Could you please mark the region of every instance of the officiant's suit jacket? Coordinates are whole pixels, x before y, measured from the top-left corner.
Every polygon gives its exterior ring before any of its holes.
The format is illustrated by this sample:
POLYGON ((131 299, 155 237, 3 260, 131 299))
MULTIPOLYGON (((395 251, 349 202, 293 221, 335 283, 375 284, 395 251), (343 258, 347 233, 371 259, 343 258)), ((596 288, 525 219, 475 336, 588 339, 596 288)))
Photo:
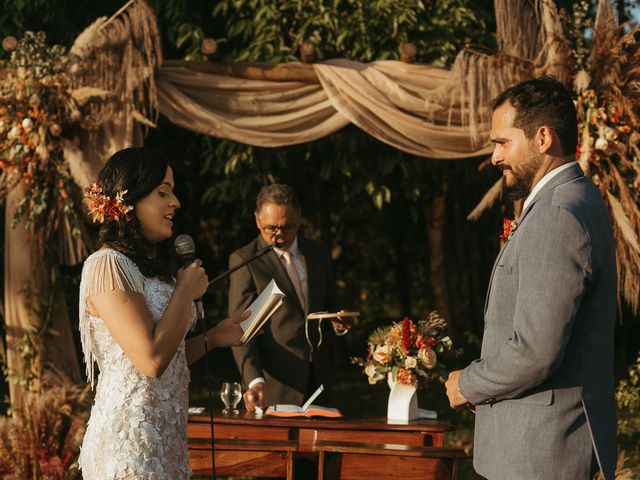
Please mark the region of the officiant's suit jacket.
MULTIPOLYGON (((245 386, 256 377, 265 377, 265 405, 280 403, 303 405, 308 386, 310 363, 313 356, 313 366, 317 385, 322 383, 329 388, 332 365, 332 336, 325 330, 322 346, 312 354, 305 335, 305 314, 320 311, 336 311, 335 296, 330 256, 325 246, 319 242, 298 236, 298 247, 306 263, 308 288, 308 312, 304 311, 299 301, 294 288, 276 252, 271 252, 231 274, 228 304, 230 315, 245 310, 273 278, 285 295, 284 303, 265 324, 262 335, 258 335, 244 346, 232 348, 233 353, 245 386)), ((229 261, 230 268, 256 254, 267 245, 260 236, 247 245, 231 254, 229 261)), ((317 344, 317 320, 312 320, 309 326, 310 339, 317 344)), ((324 393, 320 402, 328 400, 324 393)))
POLYGON ((473 362, 462 372, 459 383, 462 394, 477 407, 474 449, 474 468, 486 478, 511 480, 588 479, 594 449, 606 480, 613 480, 616 460, 616 429, 613 368, 613 342, 616 302, 616 265, 610 218, 600 194, 576 163, 550 180, 537 194, 522 216, 519 225, 498 256, 491 277, 485 310, 485 328, 480 359, 473 362))

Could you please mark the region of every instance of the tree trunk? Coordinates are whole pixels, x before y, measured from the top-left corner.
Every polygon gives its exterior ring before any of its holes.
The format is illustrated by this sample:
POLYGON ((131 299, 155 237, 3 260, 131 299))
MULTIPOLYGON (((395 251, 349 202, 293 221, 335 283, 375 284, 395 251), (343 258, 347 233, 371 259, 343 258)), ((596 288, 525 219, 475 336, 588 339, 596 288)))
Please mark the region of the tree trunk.
POLYGON ((407 262, 405 244, 405 238, 406 232, 404 228, 408 223, 405 217, 403 209, 397 201, 392 203, 388 210, 391 216, 393 243, 395 258, 395 266, 398 291, 398 297, 400 301, 401 310, 402 314, 411 317, 411 298, 410 289, 411 283, 410 272, 407 266, 407 262))
MULTIPOLYGON (((27 373, 24 359, 26 354, 20 352, 20 344, 25 335, 41 326, 42 320, 34 310, 34 306, 41 304, 50 290, 50 268, 45 259, 38 259, 28 232, 24 227, 24 223, 20 222, 12 229, 11 224, 16 206, 23 195, 21 188, 15 188, 7 195, 5 215, 5 233, 4 296, 7 354, 7 365, 10 375, 8 380, 11 402, 14 409, 23 404, 27 398, 25 387, 20 381, 27 373)), ((51 370, 74 382, 79 382, 81 378, 79 365, 63 292, 57 289, 53 294, 53 307, 50 328, 56 331, 56 335, 45 334, 42 349, 42 355, 37 356, 32 371, 38 375, 33 387, 38 390, 44 368, 51 370)))
POLYGON ((441 191, 435 193, 430 199, 430 203, 425 206, 424 211, 426 222, 430 263, 430 275, 435 308, 448 323, 450 330, 454 330, 454 320, 451 316, 451 311, 449 301, 449 295, 447 283, 445 256, 445 230, 447 185, 445 182, 442 187, 441 191))

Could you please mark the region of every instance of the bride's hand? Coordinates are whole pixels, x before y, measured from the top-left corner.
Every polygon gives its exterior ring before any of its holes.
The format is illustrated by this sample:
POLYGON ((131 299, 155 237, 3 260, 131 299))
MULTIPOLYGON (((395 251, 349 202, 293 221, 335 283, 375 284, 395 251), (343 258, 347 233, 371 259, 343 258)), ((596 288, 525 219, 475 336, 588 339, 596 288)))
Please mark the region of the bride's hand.
POLYGON ((208 287, 208 278, 204 269, 202 266, 202 262, 200 259, 196 259, 189 265, 178 270, 176 282, 176 290, 184 292, 189 298, 189 300, 194 300, 200 298, 206 291, 208 287))
POLYGON ((249 311, 244 312, 225 319, 218 323, 211 331, 211 344, 215 347, 222 347, 237 346, 241 345, 241 339, 244 333, 239 323, 250 317, 251 312, 249 311))

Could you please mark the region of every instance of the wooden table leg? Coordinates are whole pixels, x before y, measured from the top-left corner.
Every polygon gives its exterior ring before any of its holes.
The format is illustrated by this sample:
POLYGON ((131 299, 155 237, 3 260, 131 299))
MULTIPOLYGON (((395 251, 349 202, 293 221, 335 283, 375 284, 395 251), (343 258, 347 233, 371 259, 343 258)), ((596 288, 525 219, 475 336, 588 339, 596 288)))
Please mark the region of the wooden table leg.
POLYGON ((289 450, 287 458, 286 475, 286 479, 289 480, 293 480, 294 478, 294 472, 293 467, 294 459, 293 452, 289 450))
POLYGON ((318 457, 318 469, 317 480, 323 480, 324 478, 324 471, 325 453, 324 451, 320 451, 318 457))

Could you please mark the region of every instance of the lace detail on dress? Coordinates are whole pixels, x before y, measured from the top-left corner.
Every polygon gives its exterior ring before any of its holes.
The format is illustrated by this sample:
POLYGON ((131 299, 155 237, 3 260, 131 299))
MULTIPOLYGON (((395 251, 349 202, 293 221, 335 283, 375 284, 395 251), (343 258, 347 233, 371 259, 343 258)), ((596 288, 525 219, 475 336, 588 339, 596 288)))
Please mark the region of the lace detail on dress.
MULTIPOLYGON (((101 318, 90 314, 85 309, 83 318, 87 325, 86 344, 83 340, 84 357, 95 359, 100 371, 97 381, 95 400, 84 438, 79 461, 84 480, 114 480, 118 479, 155 480, 180 480, 190 478, 187 444, 188 386, 190 377, 185 355, 184 341, 164 373, 158 378, 150 378, 138 371, 112 336, 101 318), (91 349, 92 357, 87 357, 87 348, 91 349)), ((88 292, 100 292, 102 288, 121 288, 136 292, 140 286, 155 323, 161 319, 173 292, 172 286, 156 278, 144 278, 129 258, 112 250, 101 250, 88 259, 83 270, 80 301, 81 309, 88 292), (97 267, 118 273, 101 284, 92 281, 97 267), (88 285, 98 285, 97 291, 88 285), (107 261, 101 257, 111 257, 107 261)))

